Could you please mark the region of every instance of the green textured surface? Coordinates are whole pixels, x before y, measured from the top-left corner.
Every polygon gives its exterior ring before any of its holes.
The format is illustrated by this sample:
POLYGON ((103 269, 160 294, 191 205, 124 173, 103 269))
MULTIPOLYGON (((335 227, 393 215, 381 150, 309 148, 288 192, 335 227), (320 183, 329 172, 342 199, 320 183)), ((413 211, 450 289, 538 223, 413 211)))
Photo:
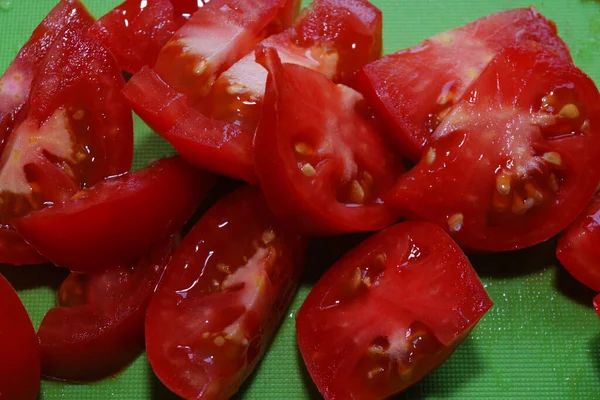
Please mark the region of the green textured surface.
MULTIPOLYGON (((409 399, 600 399, 600 323, 589 305, 593 294, 578 284, 559 268, 553 256, 554 243, 550 242, 532 249, 514 254, 488 256, 473 260, 495 304, 471 335, 447 363, 399 398, 409 399)), ((556 21, 560 34, 570 46, 576 63, 600 84, 600 2, 589 0, 420 1, 392 0, 373 0, 384 12, 385 51, 389 52, 412 45, 437 32, 461 25, 492 12, 507 8, 534 5, 547 16, 556 21)), ((308 282, 301 289, 279 334, 258 371, 238 397, 242 399, 319 399, 318 395, 306 375, 296 349, 293 324, 294 315, 308 291, 308 282)), ((168 399, 170 395, 155 379, 144 357, 140 359, 118 377, 90 385, 73 385, 44 381, 40 399, 168 399)), ((52 0, 0 0, 0 71, 4 70, 33 29, 56 2, 52 0)), ((54 300, 53 289, 30 282, 29 276, 43 276, 34 280, 42 282, 47 273, 39 268, 9 272, 37 326, 54 300)), ((135 169, 173 150, 136 119, 136 152, 135 169)), ((118 3, 114 0, 86 0, 90 9, 97 17, 118 3)))

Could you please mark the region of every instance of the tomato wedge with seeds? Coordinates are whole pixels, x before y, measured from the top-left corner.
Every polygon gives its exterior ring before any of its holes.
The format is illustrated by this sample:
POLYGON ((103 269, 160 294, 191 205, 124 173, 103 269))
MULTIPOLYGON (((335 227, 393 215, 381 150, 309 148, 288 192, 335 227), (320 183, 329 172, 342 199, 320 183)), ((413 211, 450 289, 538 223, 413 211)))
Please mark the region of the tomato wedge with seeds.
POLYGON ((432 224, 420 222, 407 222, 395 225, 371 237, 345 255, 324 274, 311 291, 297 314, 296 329, 300 351, 310 374, 322 394, 327 400, 340 399, 372 400, 388 398, 415 383, 448 358, 493 304, 471 264, 456 243, 440 228, 432 224))
POLYGON ((42 375, 51 378, 70 381, 93 381, 105 378, 118 372, 134 360, 144 349, 144 322, 146 309, 163 272, 170 259, 175 246, 175 238, 164 240, 132 267, 124 265, 99 274, 87 275, 71 273, 58 289, 58 307, 51 309, 44 318, 38 332, 41 357, 42 375))
POLYGON ((583 284, 600 293, 600 266, 597 261, 600 259, 600 193, 596 193, 586 209, 563 233, 559 240, 556 252, 557 258, 570 274, 583 284))
POLYGON ((251 374, 267 348, 297 288, 304 259, 305 244, 303 239, 280 224, 270 212, 259 190, 254 188, 244 187, 224 197, 206 213, 184 239, 173 256, 148 309, 146 320, 146 345, 148 358, 159 379, 173 392, 185 398, 228 399, 236 393, 244 380, 251 374))
POLYGON ((11 221, 21 235, 44 256, 55 264, 79 272, 91 273, 99 272, 116 265, 137 260, 150 250, 159 241, 179 230, 193 214, 213 186, 215 177, 211 174, 197 170, 176 156, 155 163, 145 170, 108 178, 92 187, 79 192, 70 199, 11 221))
POLYGON ((418 161, 429 138, 447 113, 494 56, 507 45, 533 41, 538 42, 548 47, 566 60, 571 60, 567 45, 558 37, 555 24, 532 7, 528 9, 514 9, 486 16, 462 27, 438 34, 415 46, 384 57, 366 66, 358 75, 358 86, 375 110, 389 124, 391 136, 402 154, 414 161, 418 161))
POLYGON ((403 172, 402 161, 389 151, 379 128, 370 117, 370 113, 362 96, 348 87, 332 83, 325 75, 298 65, 281 63, 274 49, 259 49, 256 56, 269 72, 264 108, 255 139, 255 163, 262 189, 271 208, 280 219, 302 231, 314 235, 327 235, 380 229, 395 222, 399 214, 382 202, 382 198, 393 185, 398 175, 403 172))
POLYGON ((35 400, 38 396, 40 385, 40 358, 37 339, 34 328, 27 312, 18 295, 9 282, 0 273, 0 303, 2 307, 0 314, 0 360, 0 394, 3 399, 20 400, 35 400))
POLYGON ((417 166, 401 178, 388 201, 394 203, 410 217, 434 222, 449 232, 462 245, 472 250, 487 251, 515 250, 537 244, 557 234, 581 213, 593 195, 600 177, 600 171, 595 160, 600 151, 600 95, 592 80, 571 63, 543 46, 533 44, 529 46, 512 46, 499 53, 451 111, 433 135, 428 149, 417 166))

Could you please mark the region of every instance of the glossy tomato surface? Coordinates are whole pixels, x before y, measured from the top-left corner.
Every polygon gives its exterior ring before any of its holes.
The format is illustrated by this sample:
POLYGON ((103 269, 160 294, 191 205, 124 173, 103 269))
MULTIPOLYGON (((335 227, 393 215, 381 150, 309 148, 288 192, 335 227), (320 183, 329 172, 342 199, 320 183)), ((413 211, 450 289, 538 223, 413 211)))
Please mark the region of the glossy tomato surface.
POLYGON ((366 240, 337 261, 315 285, 297 314, 296 329, 300 351, 310 374, 323 396, 328 400, 339 399, 374 400, 387 398, 409 387, 447 359, 492 305, 491 301, 464 253, 445 232, 433 224, 418 222, 407 222, 392 226, 366 240))
POLYGON ((534 245, 554 236, 574 220, 591 199, 600 178, 600 169, 595 161, 600 151, 600 95, 591 79, 564 58, 540 45, 509 47, 497 55, 437 128, 420 163, 400 179, 389 201, 394 202, 410 217, 434 222, 445 229, 462 245, 470 249, 482 251, 496 251, 513 250, 534 245))
POLYGON ((438 34, 415 46, 384 57, 365 67, 358 76, 359 87, 378 113, 389 125, 392 139, 396 142, 398 150, 407 157, 415 161, 419 160, 430 136, 449 111, 494 56, 507 45, 532 41, 538 42, 548 47, 566 60, 570 60, 569 48, 557 35, 556 25, 532 8, 514 9, 486 16, 467 25, 438 34))
POLYGON ((100 272, 116 265, 137 260, 161 240, 179 230, 193 214, 212 187, 215 180, 213 175, 195 169, 177 156, 155 162, 146 169, 105 179, 94 186, 76 193, 72 198, 59 204, 49 206, 12 221, 20 234, 37 250, 55 264, 79 272, 100 272))
POLYGON ((0 304, 2 305, 0 313, 0 362, 0 398, 10 400, 35 400, 38 396, 40 385, 40 358, 37 339, 34 328, 26 310, 14 289, 4 277, 0 274, 0 304))
POLYGON ((283 227, 270 212, 258 189, 244 187, 224 197, 204 215, 179 246, 166 270, 162 280, 148 310, 146 320, 146 343, 148 358, 159 379, 173 392, 185 398, 228 399, 237 391, 242 383, 252 372, 267 348, 296 290, 304 258, 304 240, 283 227))
POLYGON ((266 198, 274 213, 285 222, 309 234, 326 235, 380 229, 395 222, 398 214, 381 199, 393 185, 398 175, 403 172, 402 161, 390 151, 377 124, 372 120, 370 112, 362 96, 348 87, 332 83, 325 75, 298 65, 281 63, 274 48, 258 50, 259 58, 269 72, 264 108, 255 139, 255 159, 256 169, 266 198))
POLYGON ((138 264, 126 265, 110 269, 102 273, 88 275, 71 273, 58 289, 58 307, 51 309, 43 319, 38 334, 41 356, 42 374, 47 377, 66 381, 92 381, 105 378, 118 372, 135 359, 144 349, 144 322, 146 309, 167 263, 170 259, 175 246, 175 240, 173 236, 156 245, 149 254, 145 255, 138 264))

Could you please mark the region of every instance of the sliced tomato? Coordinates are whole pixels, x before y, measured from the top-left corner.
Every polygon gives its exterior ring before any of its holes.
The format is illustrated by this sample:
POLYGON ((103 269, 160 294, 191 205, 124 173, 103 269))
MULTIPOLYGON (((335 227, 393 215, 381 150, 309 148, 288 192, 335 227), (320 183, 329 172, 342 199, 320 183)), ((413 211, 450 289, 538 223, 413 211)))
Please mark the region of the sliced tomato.
POLYGON ((163 272, 171 257, 175 244, 173 237, 160 243, 136 265, 113 268, 103 273, 90 275, 71 273, 59 288, 57 297, 59 306, 50 310, 44 318, 38 332, 40 348, 42 374, 47 377, 66 381, 92 381, 102 379, 118 372, 134 360, 144 349, 144 322, 146 309, 163 272))
POLYGON ((228 399, 236 392, 258 363, 269 344, 296 290, 304 257, 304 240, 281 225, 270 212, 259 190, 246 187, 225 196, 203 216, 178 247, 149 306, 146 318, 146 345, 148 357, 156 374, 163 383, 176 394, 185 398, 228 399))
POLYGON ((600 95, 592 80, 566 59, 540 45, 509 47, 497 55, 434 132, 427 150, 418 165, 401 178, 389 201, 394 202, 411 217, 431 221, 446 229, 462 245, 473 250, 488 251, 515 250, 539 243, 559 233, 581 213, 591 198, 600 179, 600 168, 595 160, 600 152, 600 95))
POLYGON ((597 314, 600 318, 600 295, 599 295, 594 298, 593 304, 597 314))
POLYGON ((548 47, 566 60, 570 60, 568 47, 557 35, 556 25, 532 7, 528 9, 514 9, 490 15, 462 27, 438 34, 415 46, 385 57, 365 67, 358 76, 359 88, 378 113, 389 125, 392 136, 402 154, 414 161, 418 161, 432 133, 448 112, 497 52, 509 44, 530 41, 538 42, 548 47))
POLYGON ((597 263, 600 258, 600 192, 596 194, 586 209, 563 233, 559 240, 556 252, 557 258, 561 263, 569 272, 573 276, 583 284, 600 293, 600 265, 597 263))
POLYGON ((2 307, 0 314, 0 360, 0 395, 3 399, 18 400, 35 400, 38 396, 40 385, 40 358, 38 344, 34 328, 27 312, 18 295, 7 280, 0 273, 0 303, 2 307))
POLYGON ((374 400, 387 398, 409 387, 447 359, 493 304, 464 253, 443 230, 433 224, 418 222, 408 222, 393 226, 368 239, 344 256, 326 272, 313 288, 297 314, 296 327, 299 348, 311 376, 326 400, 339 399, 374 400))
POLYGON ((192 215, 212 187, 215 180, 213 175, 195 169, 179 157, 175 156, 155 163, 145 170, 108 178, 92 187, 79 192, 70 199, 11 221, 21 235, 44 256, 55 264, 78 272, 93 273, 120 264, 137 260, 150 250, 157 242, 179 230, 192 215))
POLYGON ((403 171, 401 160, 391 153, 385 143, 381 132, 371 119, 368 109, 361 95, 348 87, 332 83, 325 75, 298 65, 281 63, 274 49, 264 49, 259 52, 259 60, 269 71, 264 109, 255 139, 255 163, 262 189, 271 208, 277 216, 287 223, 313 235, 323 235, 380 229, 395 222, 398 216, 394 210, 383 203, 382 198, 393 185, 397 176, 403 171))
POLYGON ((79 0, 61 0, 50 12, 34 31, 28 41, 21 49, 8 68, 0 78, 0 152, 4 147, 6 139, 19 118, 17 114, 22 111, 29 97, 31 86, 37 70, 53 43, 66 28, 78 30, 82 30, 94 22, 94 18, 79 0))
MULTIPOLYGON (((321 72, 336 82, 347 81, 359 68, 381 56, 382 42, 382 15, 380 10, 365 0, 316 0, 303 11, 295 26, 277 35, 273 35, 261 42, 262 46, 276 48, 283 62, 298 64, 321 72)), ((256 62, 254 50, 226 71, 217 79, 205 101, 208 115, 214 118, 238 125, 251 133, 255 131, 261 111, 267 77, 267 70, 256 62)))
POLYGON ((88 33, 109 49, 116 57, 122 69, 134 73, 145 66, 153 67, 161 49, 171 38, 176 31, 203 5, 203 1, 193 0, 127 0, 105 15, 89 28, 88 33))
POLYGON ((37 252, 34 248, 30 246, 12 226, 5 224, 0 224, 0 259, 2 263, 17 265, 25 265, 42 264, 48 261, 37 252))
MULTIPOLYGON (((253 49, 255 45, 276 27, 283 29, 281 10, 288 10, 287 0, 213 0, 208 2, 180 29, 176 33, 160 52, 155 67, 156 72, 171 86, 177 91, 186 95, 191 102, 195 102, 206 95, 217 77, 242 57, 253 49)), ((297 0, 289 0, 294 4, 298 4, 297 0)), ((292 18, 285 17, 286 22, 292 18)), ((297 10, 290 11, 295 14, 297 10)))

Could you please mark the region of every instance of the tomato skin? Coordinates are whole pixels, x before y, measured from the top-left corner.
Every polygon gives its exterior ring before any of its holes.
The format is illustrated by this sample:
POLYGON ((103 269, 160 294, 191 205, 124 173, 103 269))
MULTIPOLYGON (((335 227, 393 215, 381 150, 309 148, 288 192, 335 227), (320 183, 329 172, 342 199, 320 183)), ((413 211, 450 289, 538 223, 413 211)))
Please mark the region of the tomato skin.
POLYGON ((197 170, 176 156, 155 163, 145 170, 109 178, 88 189, 78 192, 72 199, 31 213, 12 222, 22 236, 33 246, 55 264, 78 272, 93 273, 123 263, 137 260, 159 241, 179 230, 192 215, 202 200, 213 186, 215 179, 213 175, 197 170))
POLYGON ((283 221, 301 231, 313 235, 328 235, 361 231, 378 230, 395 222, 398 217, 397 211, 385 204, 380 198, 392 188, 397 176, 404 171, 401 162, 387 147, 378 126, 363 112, 365 107, 363 97, 351 89, 331 82, 324 75, 298 65, 281 63, 274 49, 258 49, 257 58, 269 71, 263 112, 255 138, 255 165, 265 197, 274 213, 283 221), (357 184, 361 197, 356 200, 345 192, 349 185, 352 191, 357 184))
POLYGON ((38 396, 40 385, 40 358, 37 340, 34 328, 27 312, 17 294, 8 281, 0 273, 0 304, 2 304, 2 312, 0 312, 0 360, 0 393, 3 399, 18 400, 35 400, 38 396))
POLYGON ((378 114, 389 125, 391 137, 402 155, 416 162, 420 158, 429 138, 449 107, 457 101, 493 57, 507 45, 535 41, 547 46, 566 60, 571 61, 568 46, 558 37, 555 24, 532 7, 500 12, 484 17, 464 26, 434 36, 417 45, 386 56, 364 67, 357 76, 357 85, 378 114))
POLYGON ((185 398, 228 399, 236 393, 242 383, 252 372, 267 348, 297 288, 304 258, 304 240, 281 225, 270 212, 259 190, 255 188, 244 187, 224 197, 204 215, 179 246, 166 270, 147 312, 146 321, 146 345, 148 358, 159 379, 173 392, 185 398))
POLYGON ((29 265, 42 264, 48 261, 42 256, 21 237, 14 228, 9 225, 0 224, 0 263, 15 265, 29 265))
POLYGON ((384 399, 409 387, 446 360, 493 304, 467 258, 454 241, 438 227, 432 224, 419 222, 404 222, 383 230, 357 246, 339 260, 320 278, 297 313, 296 330, 300 351, 310 374, 325 399, 384 399))
POLYGON ((539 45, 509 46, 495 57, 463 97, 451 110, 432 137, 427 152, 416 167, 400 178, 388 201, 398 206, 408 218, 430 221, 442 227, 464 248, 481 252, 508 251, 532 246, 556 235, 575 219, 591 199, 600 178, 600 170, 594 161, 600 150, 600 95, 591 79, 570 62, 539 45))
POLYGON ((134 360, 142 352, 144 345, 144 322, 146 309, 157 285, 175 247, 175 238, 171 237, 163 240, 133 268, 125 265, 92 275, 86 275, 71 273, 59 288, 58 297, 59 306, 50 310, 44 318, 38 332, 40 346, 42 373, 45 377, 61 380, 80 382, 95 381, 117 373, 134 360))
POLYGON ((599 295, 594 298, 593 303, 595 310, 599 317, 600 317, 600 295, 599 295))

